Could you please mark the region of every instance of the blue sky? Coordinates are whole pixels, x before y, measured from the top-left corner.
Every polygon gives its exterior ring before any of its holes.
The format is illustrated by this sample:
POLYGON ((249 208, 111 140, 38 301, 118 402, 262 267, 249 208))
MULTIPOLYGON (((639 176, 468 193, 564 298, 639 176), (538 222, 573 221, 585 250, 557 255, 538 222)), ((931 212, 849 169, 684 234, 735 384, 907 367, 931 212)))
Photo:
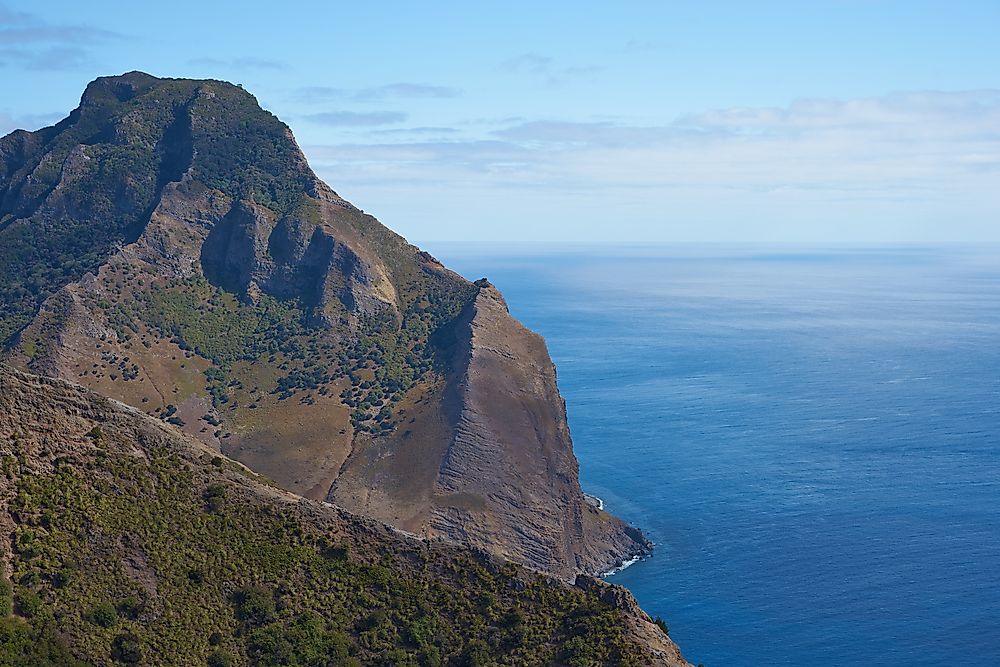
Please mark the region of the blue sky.
POLYGON ((221 78, 241 83, 291 126, 316 171, 340 193, 414 241, 663 242, 681 241, 852 242, 1000 241, 1000 2, 858 0, 800 2, 483 2, 265 3, 261 2, 73 3, 60 1, 0 3, 0 131, 51 124, 75 106, 86 83, 96 76, 138 69, 162 76, 221 78))

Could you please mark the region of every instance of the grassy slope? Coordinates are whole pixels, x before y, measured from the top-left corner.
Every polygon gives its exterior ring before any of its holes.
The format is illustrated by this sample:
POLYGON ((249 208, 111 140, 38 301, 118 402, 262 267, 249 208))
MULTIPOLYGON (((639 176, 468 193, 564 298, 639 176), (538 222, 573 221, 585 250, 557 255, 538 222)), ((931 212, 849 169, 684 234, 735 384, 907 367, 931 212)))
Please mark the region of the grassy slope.
POLYGON ((357 664, 427 665, 640 664, 647 658, 627 637, 621 613, 599 601, 596 596, 444 543, 422 543, 262 484, 245 469, 145 417, 66 384, 0 370, 0 425, 2 517, 12 540, 3 550, 12 584, 0 597, 0 613, 15 612, 0 621, 0 665, 69 664, 66 651, 88 664, 302 665, 357 664))

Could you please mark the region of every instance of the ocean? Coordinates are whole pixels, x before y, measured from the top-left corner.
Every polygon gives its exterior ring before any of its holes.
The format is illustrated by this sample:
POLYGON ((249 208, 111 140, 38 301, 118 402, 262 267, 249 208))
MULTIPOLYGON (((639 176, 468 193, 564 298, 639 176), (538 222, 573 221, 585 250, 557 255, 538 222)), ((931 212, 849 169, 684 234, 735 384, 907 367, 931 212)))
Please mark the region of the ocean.
POLYGON ((603 498, 606 508, 644 530, 656 545, 653 555, 609 579, 630 588, 646 611, 663 617, 688 660, 711 667, 751 665, 1000 665, 1000 248, 771 248, 760 246, 684 246, 560 249, 484 248, 428 245, 429 251, 470 279, 486 276, 504 292, 513 315, 546 338, 559 374, 585 491, 603 498))

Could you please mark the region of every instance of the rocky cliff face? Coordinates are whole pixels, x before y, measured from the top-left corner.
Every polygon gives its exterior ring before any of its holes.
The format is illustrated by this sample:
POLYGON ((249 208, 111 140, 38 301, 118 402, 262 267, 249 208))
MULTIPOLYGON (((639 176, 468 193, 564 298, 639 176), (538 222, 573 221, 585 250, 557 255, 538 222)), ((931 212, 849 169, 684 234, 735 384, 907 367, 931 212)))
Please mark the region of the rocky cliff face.
POLYGON ((484 547, 499 534, 503 545, 514 545, 504 555, 519 559, 526 555, 549 571, 559 571, 567 561, 579 572, 595 571, 606 565, 607 553, 634 553, 644 541, 638 530, 608 530, 614 521, 580 500, 578 472, 567 425, 565 405, 557 390, 555 370, 542 339, 512 318, 500 293, 486 281, 478 282, 479 290, 456 321, 457 342, 452 363, 453 374, 444 405, 451 411, 454 430, 436 482, 440 500, 431 524, 445 535, 460 531, 468 541, 484 547), (518 516, 518 522, 491 525, 490 518, 499 511, 501 515, 518 516))
POLYGON ((58 125, 32 133, 18 131, 0 140, 0 333, 7 361, 24 369, 74 381, 173 424, 215 450, 239 460, 294 493, 329 501, 416 534, 464 541, 563 578, 602 570, 649 547, 639 532, 584 502, 554 369, 541 339, 513 320, 495 287, 465 280, 338 196, 312 173, 287 128, 240 88, 218 81, 169 80, 134 73, 97 80, 88 86, 79 108, 58 125))
POLYGON ((41 666, 207 664, 256 665, 297 664, 480 664, 687 665, 667 636, 640 611, 626 590, 582 576, 573 586, 451 541, 417 539, 375 521, 278 489, 238 463, 217 454, 212 447, 134 409, 64 381, 24 374, 0 364, 0 555, 0 664, 41 666))

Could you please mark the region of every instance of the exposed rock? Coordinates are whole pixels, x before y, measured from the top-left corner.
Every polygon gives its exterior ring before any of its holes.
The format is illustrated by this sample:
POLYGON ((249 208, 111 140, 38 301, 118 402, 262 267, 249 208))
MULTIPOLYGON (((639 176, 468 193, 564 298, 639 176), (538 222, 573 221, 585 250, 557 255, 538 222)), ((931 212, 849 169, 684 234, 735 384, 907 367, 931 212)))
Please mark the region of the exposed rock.
POLYGON ((456 322, 456 344, 444 403, 454 427, 437 479, 438 496, 431 525, 436 531, 488 548, 492 546, 507 557, 540 565, 547 572, 599 571, 620 555, 640 551, 644 548, 619 520, 587 504, 579 490, 578 465, 572 451, 564 403, 557 390, 555 369, 542 338, 513 319, 500 292, 487 281, 478 281, 478 293, 456 322))

